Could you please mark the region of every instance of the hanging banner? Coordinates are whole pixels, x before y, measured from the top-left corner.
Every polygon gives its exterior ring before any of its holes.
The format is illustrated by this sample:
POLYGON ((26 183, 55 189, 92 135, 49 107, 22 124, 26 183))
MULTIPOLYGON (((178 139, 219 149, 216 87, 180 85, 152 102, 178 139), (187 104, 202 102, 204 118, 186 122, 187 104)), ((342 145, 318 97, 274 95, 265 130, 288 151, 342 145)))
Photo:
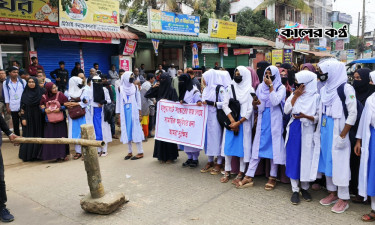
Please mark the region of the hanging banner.
POLYGON ((233 49, 233 54, 236 55, 249 55, 253 53, 252 49, 250 48, 247 48, 243 49, 233 49))
POLYGON ((32 64, 31 58, 34 57, 39 57, 37 55, 37 51, 29 51, 29 56, 30 64, 32 64))
POLYGON ((338 40, 336 40, 335 45, 335 49, 336 51, 343 50, 344 50, 344 41, 340 39, 338 40))
POLYGON ((157 55, 158 57, 158 52, 159 40, 155 39, 152 39, 152 42, 156 57, 157 55))
POLYGON ((224 51, 223 55, 226 56, 228 56, 228 48, 226 47, 224 47, 224 51))
POLYGON ((119 56, 119 67, 120 69, 124 69, 126 71, 130 71, 132 67, 131 62, 132 64, 132 58, 128 56, 119 56))
POLYGON ((284 49, 283 60, 284 58, 283 62, 286 63, 292 63, 292 50, 290 49, 284 49))
POLYGON ((202 43, 202 47, 201 52, 203 54, 212 54, 219 53, 219 49, 217 44, 213 43, 202 43))
POLYGON ((189 15, 181 14, 177 14, 173 12, 169 12, 152 9, 148 9, 148 21, 149 31, 154 32, 170 33, 175 34, 191 35, 198 36, 200 27, 200 17, 198 16, 189 15))
POLYGON ((272 50, 272 65, 274 65, 278 62, 282 63, 283 59, 283 51, 282 49, 280 50, 272 50))
POLYGON ((199 68, 199 64, 198 51, 198 47, 196 43, 194 43, 192 49, 192 67, 195 68, 199 68))
POLYGON ((58 26, 58 21, 59 17, 58 12, 58 0, 36 0, 32 1, 18 0, 0 0, 0 22, 14 23, 29 24, 41 25, 54 26, 58 26))
POLYGON ((83 51, 81 46, 80 51, 80 60, 81 68, 84 72, 84 64, 83 51))
POLYGON ((204 148, 205 136, 206 132, 207 112, 207 106, 198 106, 195 104, 182 104, 178 102, 174 102, 165 100, 159 100, 157 107, 157 113, 155 133, 155 139, 158 140, 197 148, 201 149, 204 148))
POLYGON ((88 0, 90 1, 82 0, 68 0, 66 1, 60 1, 59 8, 59 23, 60 27, 67 28, 71 28, 89 30, 94 30, 108 32, 120 32, 119 9, 119 0, 88 0))
POLYGON ((208 35, 211 37, 215 38, 232 39, 236 39, 237 27, 237 23, 234 22, 210 18, 209 20, 208 29, 208 35))
POLYGON ((136 48, 137 42, 138 41, 132 40, 127 40, 125 46, 124 45, 123 55, 132 55, 134 52, 136 48))
POLYGON ((64 35, 59 35, 59 39, 62 41, 67 41, 80 42, 97 43, 116 44, 120 44, 120 39, 103 37, 93 36, 86 36, 72 35, 66 34, 68 35, 62 34, 64 35))

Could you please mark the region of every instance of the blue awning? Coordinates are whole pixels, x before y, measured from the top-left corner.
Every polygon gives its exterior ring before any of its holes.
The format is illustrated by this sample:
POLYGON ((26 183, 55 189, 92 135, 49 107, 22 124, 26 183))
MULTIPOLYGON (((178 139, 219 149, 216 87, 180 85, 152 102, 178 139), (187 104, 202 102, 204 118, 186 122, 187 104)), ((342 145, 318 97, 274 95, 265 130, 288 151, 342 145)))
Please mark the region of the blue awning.
POLYGON ((367 63, 372 64, 370 63, 375 63, 375 57, 373 58, 368 58, 355 60, 351 62, 350 63, 350 64, 361 63, 367 63))

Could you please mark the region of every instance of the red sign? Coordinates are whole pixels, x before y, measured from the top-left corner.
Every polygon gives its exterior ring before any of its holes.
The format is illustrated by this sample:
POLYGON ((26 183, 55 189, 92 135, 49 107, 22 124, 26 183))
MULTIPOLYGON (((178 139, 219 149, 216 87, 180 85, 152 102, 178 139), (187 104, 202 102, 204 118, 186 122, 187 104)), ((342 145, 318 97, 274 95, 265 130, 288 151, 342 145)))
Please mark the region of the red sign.
POLYGON ((226 46, 224 49, 224 53, 223 54, 224 56, 228 56, 228 48, 226 46))
POLYGON ((137 43, 137 41, 131 40, 127 40, 125 46, 124 45, 123 55, 132 55, 134 53, 137 43))
POLYGON ((131 58, 129 57, 124 56, 120 56, 119 59, 119 67, 120 69, 124 69, 126 71, 130 71, 131 65, 131 58))
POLYGON ((37 57, 37 51, 29 51, 29 56, 30 64, 32 64, 31 58, 33 57, 37 57))
POLYGON ((67 41, 80 42, 99 43, 115 44, 119 44, 121 40, 112 38, 104 37, 99 37, 87 36, 71 35, 67 35, 63 34, 65 35, 59 35, 59 39, 62 41, 67 41))
POLYGON ((233 54, 236 55, 248 55, 252 54, 252 50, 251 48, 248 48, 244 49, 233 49, 233 54))

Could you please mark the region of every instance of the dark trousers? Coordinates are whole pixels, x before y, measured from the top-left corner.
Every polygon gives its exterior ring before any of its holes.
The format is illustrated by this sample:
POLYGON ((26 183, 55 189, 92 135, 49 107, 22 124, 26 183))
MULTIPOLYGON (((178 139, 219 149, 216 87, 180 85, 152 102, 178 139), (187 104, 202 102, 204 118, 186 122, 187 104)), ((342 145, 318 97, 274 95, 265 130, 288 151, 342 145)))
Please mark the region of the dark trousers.
POLYGON ((148 126, 149 132, 149 136, 152 135, 152 131, 155 125, 156 120, 155 122, 155 116, 151 116, 150 114, 149 119, 149 126, 148 124, 149 128, 148 126))
POLYGON ((20 118, 18 110, 17 112, 13 112, 12 110, 11 115, 13 124, 14 134, 17 134, 15 135, 20 136, 20 128, 19 130, 20 124, 20 118))
POLYGON ((112 136, 115 135, 115 117, 114 115, 111 119, 111 124, 110 122, 112 136))
POLYGON ((4 167, 2 153, 0 148, 0 210, 1 210, 6 207, 5 203, 7 202, 6 188, 4 176, 4 167))

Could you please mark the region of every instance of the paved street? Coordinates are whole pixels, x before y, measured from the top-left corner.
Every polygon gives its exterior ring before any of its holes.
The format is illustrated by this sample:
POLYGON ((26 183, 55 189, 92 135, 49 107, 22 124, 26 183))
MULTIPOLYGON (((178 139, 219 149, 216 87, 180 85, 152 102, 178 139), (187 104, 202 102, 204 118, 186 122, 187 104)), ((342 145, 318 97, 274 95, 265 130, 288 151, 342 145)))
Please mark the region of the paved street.
MULTIPOLYGON (((127 153, 125 145, 120 144, 117 140, 110 144, 108 157, 100 158, 101 172, 105 191, 118 191, 124 193, 130 201, 114 214, 107 216, 94 215, 86 213, 80 208, 79 201, 81 197, 89 192, 84 166, 81 160, 62 163, 41 162, 23 163, 18 158, 18 148, 8 144, 3 144, 3 154, 6 167, 6 179, 8 194, 8 207, 17 219, 12 224, 42 225, 40 224, 67 224, 71 225, 82 224, 99 225, 110 224, 293 224, 363 224, 360 220, 361 215, 370 210, 369 206, 351 204, 349 210, 341 215, 331 213, 329 207, 322 207, 317 200, 325 195, 324 191, 318 192, 312 192, 313 202, 303 202, 297 206, 291 205, 289 200, 291 192, 289 185, 281 184, 274 191, 268 192, 263 189, 266 179, 263 177, 255 178, 255 187, 243 190, 236 190, 232 184, 221 184, 218 176, 213 176, 209 174, 201 174, 198 169, 181 168, 181 163, 186 160, 185 154, 180 151, 180 157, 175 164, 165 165, 152 158, 153 140, 149 140, 144 146, 146 158, 136 161, 124 161, 123 157, 127 153)), ((206 157, 200 155, 200 167, 206 163, 206 157)))

